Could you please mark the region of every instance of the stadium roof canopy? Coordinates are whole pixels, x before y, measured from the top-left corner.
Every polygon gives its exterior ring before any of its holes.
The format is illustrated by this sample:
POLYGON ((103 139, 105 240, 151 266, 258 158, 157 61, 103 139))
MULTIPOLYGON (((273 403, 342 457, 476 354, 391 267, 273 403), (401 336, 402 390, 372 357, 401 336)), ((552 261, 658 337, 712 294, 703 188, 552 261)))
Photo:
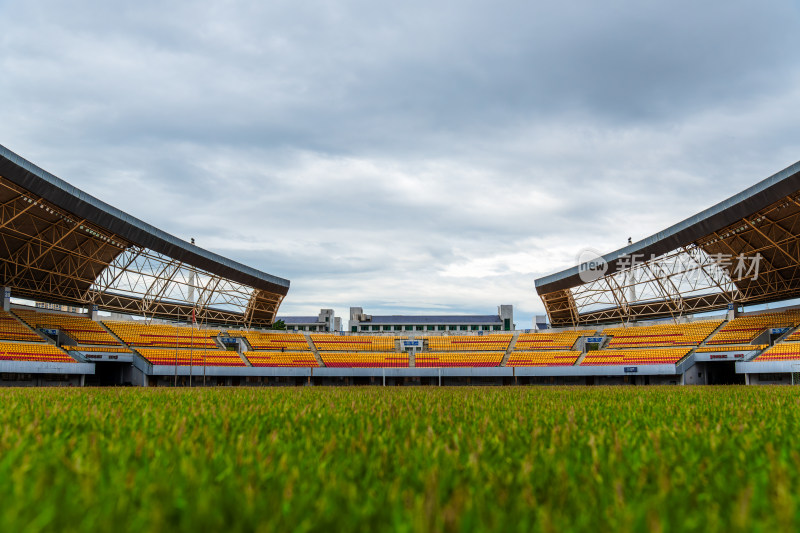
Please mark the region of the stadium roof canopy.
POLYGON ((0 146, 0 284, 10 288, 14 296, 71 305, 96 306, 101 309, 168 319, 187 319, 194 310, 198 320, 210 323, 264 326, 272 323, 278 308, 289 288, 289 281, 235 262, 186 242, 139 220, 91 196, 0 146))
POLYGON ((763 303, 800 296, 800 161, 732 197, 652 236, 600 257, 580 259, 581 265, 535 280, 536 291, 542 298, 552 326, 564 326, 667 317, 724 309, 731 305, 763 303))

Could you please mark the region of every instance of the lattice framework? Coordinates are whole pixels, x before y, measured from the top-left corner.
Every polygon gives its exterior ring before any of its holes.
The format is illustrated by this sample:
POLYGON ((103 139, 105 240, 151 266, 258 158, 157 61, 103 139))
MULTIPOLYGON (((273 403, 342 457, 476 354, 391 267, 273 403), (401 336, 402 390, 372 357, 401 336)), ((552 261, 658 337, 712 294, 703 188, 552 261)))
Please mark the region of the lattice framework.
POLYGON ((100 308, 152 317, 186 320, 194 313, 197 320, 209 323, 229 323, 248 326, 266 326, 272 322, 283 297, 278 294, 256 289, 208 272, 131 242, 88 221, 72 215, 0 176, 0 284, 10 288, 15 296, 51 302, 87 306, 96 305, 100 308))
POLYGON ((659 257, 630 257, 621 262, 627 267, 581 285, 540 295, 553 326, 562 326, 668 317, 724 309, 730 304, 741 305, 791 298, 800 295, 800 192, 785 197, 762 210, 659 257), (758 265, 754 276, 753 265, 758 265))

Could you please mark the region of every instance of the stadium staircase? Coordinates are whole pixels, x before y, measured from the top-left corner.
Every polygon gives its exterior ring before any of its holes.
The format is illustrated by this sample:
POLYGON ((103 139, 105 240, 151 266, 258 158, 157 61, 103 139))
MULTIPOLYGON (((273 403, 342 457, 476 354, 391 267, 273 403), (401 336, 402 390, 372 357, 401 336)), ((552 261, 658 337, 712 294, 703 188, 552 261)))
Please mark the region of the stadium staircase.
MULTIPOLYGON (((597 350, 605 349, 610 342, 611 341, 611 337, 605 335, 602 330, 592 336, 603 337, 602 342, 598 346, 597 350)), ((586 343, 582 336, 579 340, 583 339, 584 341, 581 355, 578 358, 572 366, 580 366, 587 355, 588 352, 586 348, 586 343)))
POLYGON ((304 336, 311 352, 312 352, 319 367, 324 367, 326 366, 323 361, 320 355, 318 350, 315 345, 311 339, 309 334, 304 334, 304 336))
POLYGON ((152 364, 134 349, 126 343, 101 321, 96 321, 96 323, 100 325, 122 346, 131 351, 132 356, 135 366, 141 370, 143 370, 147 367, 152 369, 152 364))
POLYGON ((758 350, 751 356, 746 359, 743 360, 745 361, 752 361, 754 360, 763 354, 771 348, 774 346, 768 346, 768 347, 762 350, 758 350))
POLYGON ((70 351, 66 350, 62 347, 58 347, 63 351, 71 357, 81 363, 91 363, 95 361, 89 360, 85 357, 78 351, 70 351))
POLYGON ((706 346, 706 343, 711 339, 727 324, 728 324, 728 320, 726 318, 718 327, 701 342, 698 346, 706 346))
POLYGON ((704 345, 709 340, 723 327, 727 324, 728 320, 723 320, 723 322, 708 335, 702 342, 695 346, 683 357, 679 360, 675 362, 676 371, 682 375, 695 364, 695 356, 699 347, 704 345))
MULTIPOLYGON (((242 342, 238 343, 236 351, 243 363, 248 367, 252 367, 251 363, 244 354, 244 352, 249 350, 250 345, 243 336, 241 339, 242 342)), ((223 346, 223 349, 227 350, 227 348, 218 337, 214 337, 215 342, 219 345, 223 346)))
POLYGON ((514 348, 518 339, 520 332, 514 330, 512 338, 503 357, 499 366, 505 367, 514 348))
POLYGON ((81 344, 71 336, 60 329, 58 337, 58 343, 62 345, 67 344, 65 345, 74 346, 81 344))
MULTIPOLYGON (((59 346, 58 342, 54 341, 52 338, 32 327, 18 316, 14 313, 12 308, 9 314, 11 316, 24 327, 37 335, 43 339, 45 343, 53 345, 73 359, 81 363, 91 362, 78 353, 73 354, 59 346)), ((22 344, 37 344, 35 343, 19 342, 22 344)))
MULTIPOLYGON (((768 345, 765 349, 756 351, 756 353, 745 360, 746 361, 752 361, 760 356, 765 352, 781 343, 787 339, 791 335, 800 329, 800 325, 796 327, 791 327, 779 337, 770 345, 768 345)), ((758 344, 757 340, 754 340, 753 343, 758 344)))
POLYGON ((588 352, 584 349, 584 350, 578 358, 573 365, 574 366, 580 366, 581 364, 585 358, 588 352))
MULTIPOLYGON (((409 368, 415 368, 416 362, 415 360, 416 350, 411 349, 408 353, 409 357, 409 368)), ((398 344, 402 344, 402 340, 400 340, 398 344)), ((398 351, 400 351, 402 354, 403 350, 402 349, 398 351)))
POLYGON ((685 356, 675 363, 676 372, 677 374, 684 375, 695 363, 696 359, 695 359, 697 347, 695 347, 685 356))
MULTIPOLYGON (((694 363, 694 355, 696 354, 699 347, 712 346, 707 344, 719 331, 727 325, 730 321, 726 318, 717 328, 686 356, 686 357, 676 364, 676 366, 680 366, 682 372, 686 372, 694 363)), ((796 330, 800 328, 800 326, 797 328, 791 328, 776 340, 774 344, 780 342, 790 335, 796 330)), ((751 361, 756 358, 769 348, 762 350, 758 350, 754 355, 744 360, 746 361, 751 361)))
POLYGON ((135 351, 128 345, 126 343, 101 321, 96 321, 97 325, 98 324, 104 329, 122 346, 132 351, 135 351))
MULTIPOLYGON (((226 345, 222 343, 221 338, 220 340, 219 336, 214 336, 216 337, 210 337, 214 342, 216 346, 216 349, 220 349, 224 350, 227 349, 226 345)), ((241 356, 241 351, 240 354, 241 356)))
POLYGON ((787 338, 799 329, 800 329, 800 326, 796 327, 793 327, 789 328, 786 332, 776 339, 773 344, 777 344, 784 341, 787 338))
MULTIPOLYGON (((597 349, 600 350, 605 349, 610 343, 613 337, 607 336, 601 332, 602 335, 599 334, 594 336, 603 336, 603 340, 599 344, 597 349)), ((585 348, 585 344, 587 343, 584 343, 584 352, 586 351, 585 348)))
POLYGON ((247 338, 243 336, 240 338, 242 345, 243 343, 243 351, 253 351, 254 349, 247 338))

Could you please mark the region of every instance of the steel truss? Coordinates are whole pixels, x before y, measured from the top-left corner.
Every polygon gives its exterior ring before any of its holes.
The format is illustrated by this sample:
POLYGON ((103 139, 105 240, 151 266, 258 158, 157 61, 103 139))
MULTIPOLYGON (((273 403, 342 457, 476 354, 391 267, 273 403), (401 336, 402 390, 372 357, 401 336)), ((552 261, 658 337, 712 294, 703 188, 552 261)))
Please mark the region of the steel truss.
POLYGON ((278 294, 252 288, 213 274, 127 241, 104 229, 72 215, 0 176, 0 284, 10 288, 15 296, 71 305, 92 306, 108 310, 161 318, 185 320, 194 315, 199 322, 251 326, 266 326, 272 323, 283 297, 278 294))
POLYGON ((723 309, 730 305, 752 304, 800 296, 800 193, 795 193, 754 214, 669 253, 656 257, 625 257, 620 263, 624 267, 585 284, 541 295, 551 323, 555 326, 577 325, 669 317, 723 309))
POLYGON ((190 316, 193 309, 197 320, 207 323, 237 323, 245 325, 268 325, 273 319, 282 300, 282 296, 266 293, 213 274, 140 246, 130 246, 113 260, 94 282, 89 292, 89 300, 107 309, 125 312, 135 311, 147 316, 190 316))

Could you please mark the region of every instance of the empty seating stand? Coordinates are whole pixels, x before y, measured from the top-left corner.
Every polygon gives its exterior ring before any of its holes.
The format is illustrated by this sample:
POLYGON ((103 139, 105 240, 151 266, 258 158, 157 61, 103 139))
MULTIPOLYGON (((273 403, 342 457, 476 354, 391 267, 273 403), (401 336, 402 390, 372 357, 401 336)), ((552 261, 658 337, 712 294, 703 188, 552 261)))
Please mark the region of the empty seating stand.
POLYGON ((78 362, 62 350, 53 345, 44 343, 28 343, 0 342, 0 360, 11 361, 53 362, 62 363, 75 363, 78 362))
POLYGON ((301 334, 287 333, 243 332, 241 336, 245 338, 253 350, 266 350, 289 351, 297 352, 300 351, 311 351, 305 336, 301 334))
POLYGON ((243 354, 253 367, 317 367, 319 366, 312 352, 308 350, 304 352, 255 351, 248 351, 243 354))
POLYGON ((650 326, 619 328, 608 328, 604 331, 604 335, 612 337, 607 347, 608 349, 621 348, 687 346, 698 346, 722 324, 723 320, 713 320, 711 321, 700 321, 681 324, 658 324, 650 326))
POLYGON ((332 351, 355 352, 361 351, 368 352, 395 352, 395 337, 367 336, 346 336, 324 335, 310 335, 311 339, 318 351, 332 351))
POLYGON ((613 350, 603 350, 591 351, 587 353, 580 366, 635 365, 662 364, 675 364, 691 352, 692 347, 685 347, 681 348, 665 348, 626 350, 619 349, 613 350))
POLYGON ((792 332, 786 339, 783 339, 788 342, 793 342, 800 341, 800 329, 797 331, 792 332))
POLYGON ((732 320, 727 324, 707 342, 708 345, 727 344, 743 344, 751 342, 768 329, 773 328, 793 327, 800 324, 800 310, 789 310, 775 313, 764 313, 757 315, 740 316, 732 320))
POLYGON ((477 352, 421 352, 415 356, 415 366, 419 368, 456 367, 495 367, 500 365, 506 352, 475 351, 477 352))
POLYGON ((757 345, 725 345, 703 346, 697 348, 695 353, 727 352, 737 352, 760 351, 769 347, 769 345, 763 344, 757 345))
POLYGON ((537 367, 560 366, 573 366, 582 353, 579 351, 558 351, 554 350, 544 351, 518 351, 514 350, 510 355, 506 365, 510 367, 537 367))
POLYGON ((13 313, 34 329, 62 330, 79 344, 92 345, 98 345, 119 346, 119 342, 104 329, 102 325, 86 317, 71 315, 41 312, 31 310, 17 309, 13 313))
POLYGON ((765 352, 756 357, 753 361, 761 362, 766 361, 776 361, 797 360, 800 364, 800 343, 794 342, 782 342, 765 351, 765 352))
POLYGON ((85 354, 91 358, 93 354, 98 354, 102 353, 111 354, 130 355, 132 354, 131 350, 121 346, 90 346, 68 345, 63 345, 62 348, 68 351, 77 351, 85 354))
POLYGON ((140 348, 136 351, 153 365, 182 366, 201 366, 241 367, 246 366, 239 356, 237 352, 222 350, 188 349, 178 349, 140 348))
POLYGON ((427 337, 429 352, 445 352, 449 351, 456 352, 487 351, 506 351, 513 336, 512 334, 490 334, 492 335, 472 336, 457 336, 427 337))
POLYGON ((405 368, 409 367, 409 356, 406 354, 385 351, 381 352, 324 352, 320 351, 320 356, 326 367, 337 368, 405 368))
POLYGON ((219 330, 206 329, 194 327, 139 323, 135 321, 118 322, 106 321, 105 325, 129 346, 136 347, 151 347, 216 349, 217 345, 213 338, 219 335, 219 330))
POLYGON ((545 333, 521 333, 518 337, 514 349, 521 351, 526 350, 530 351, 549 350, 569 351, 573 348, 577 340, 583 336, 590 336, 594 334, 596 330, 576 330, 574 331, 568 331, 545 333))
POLYGON ((23 324, 17 318, 0 309, 0 340, 16 341, 44 343, 44 339, 39 335, 31 330, 23 324))

